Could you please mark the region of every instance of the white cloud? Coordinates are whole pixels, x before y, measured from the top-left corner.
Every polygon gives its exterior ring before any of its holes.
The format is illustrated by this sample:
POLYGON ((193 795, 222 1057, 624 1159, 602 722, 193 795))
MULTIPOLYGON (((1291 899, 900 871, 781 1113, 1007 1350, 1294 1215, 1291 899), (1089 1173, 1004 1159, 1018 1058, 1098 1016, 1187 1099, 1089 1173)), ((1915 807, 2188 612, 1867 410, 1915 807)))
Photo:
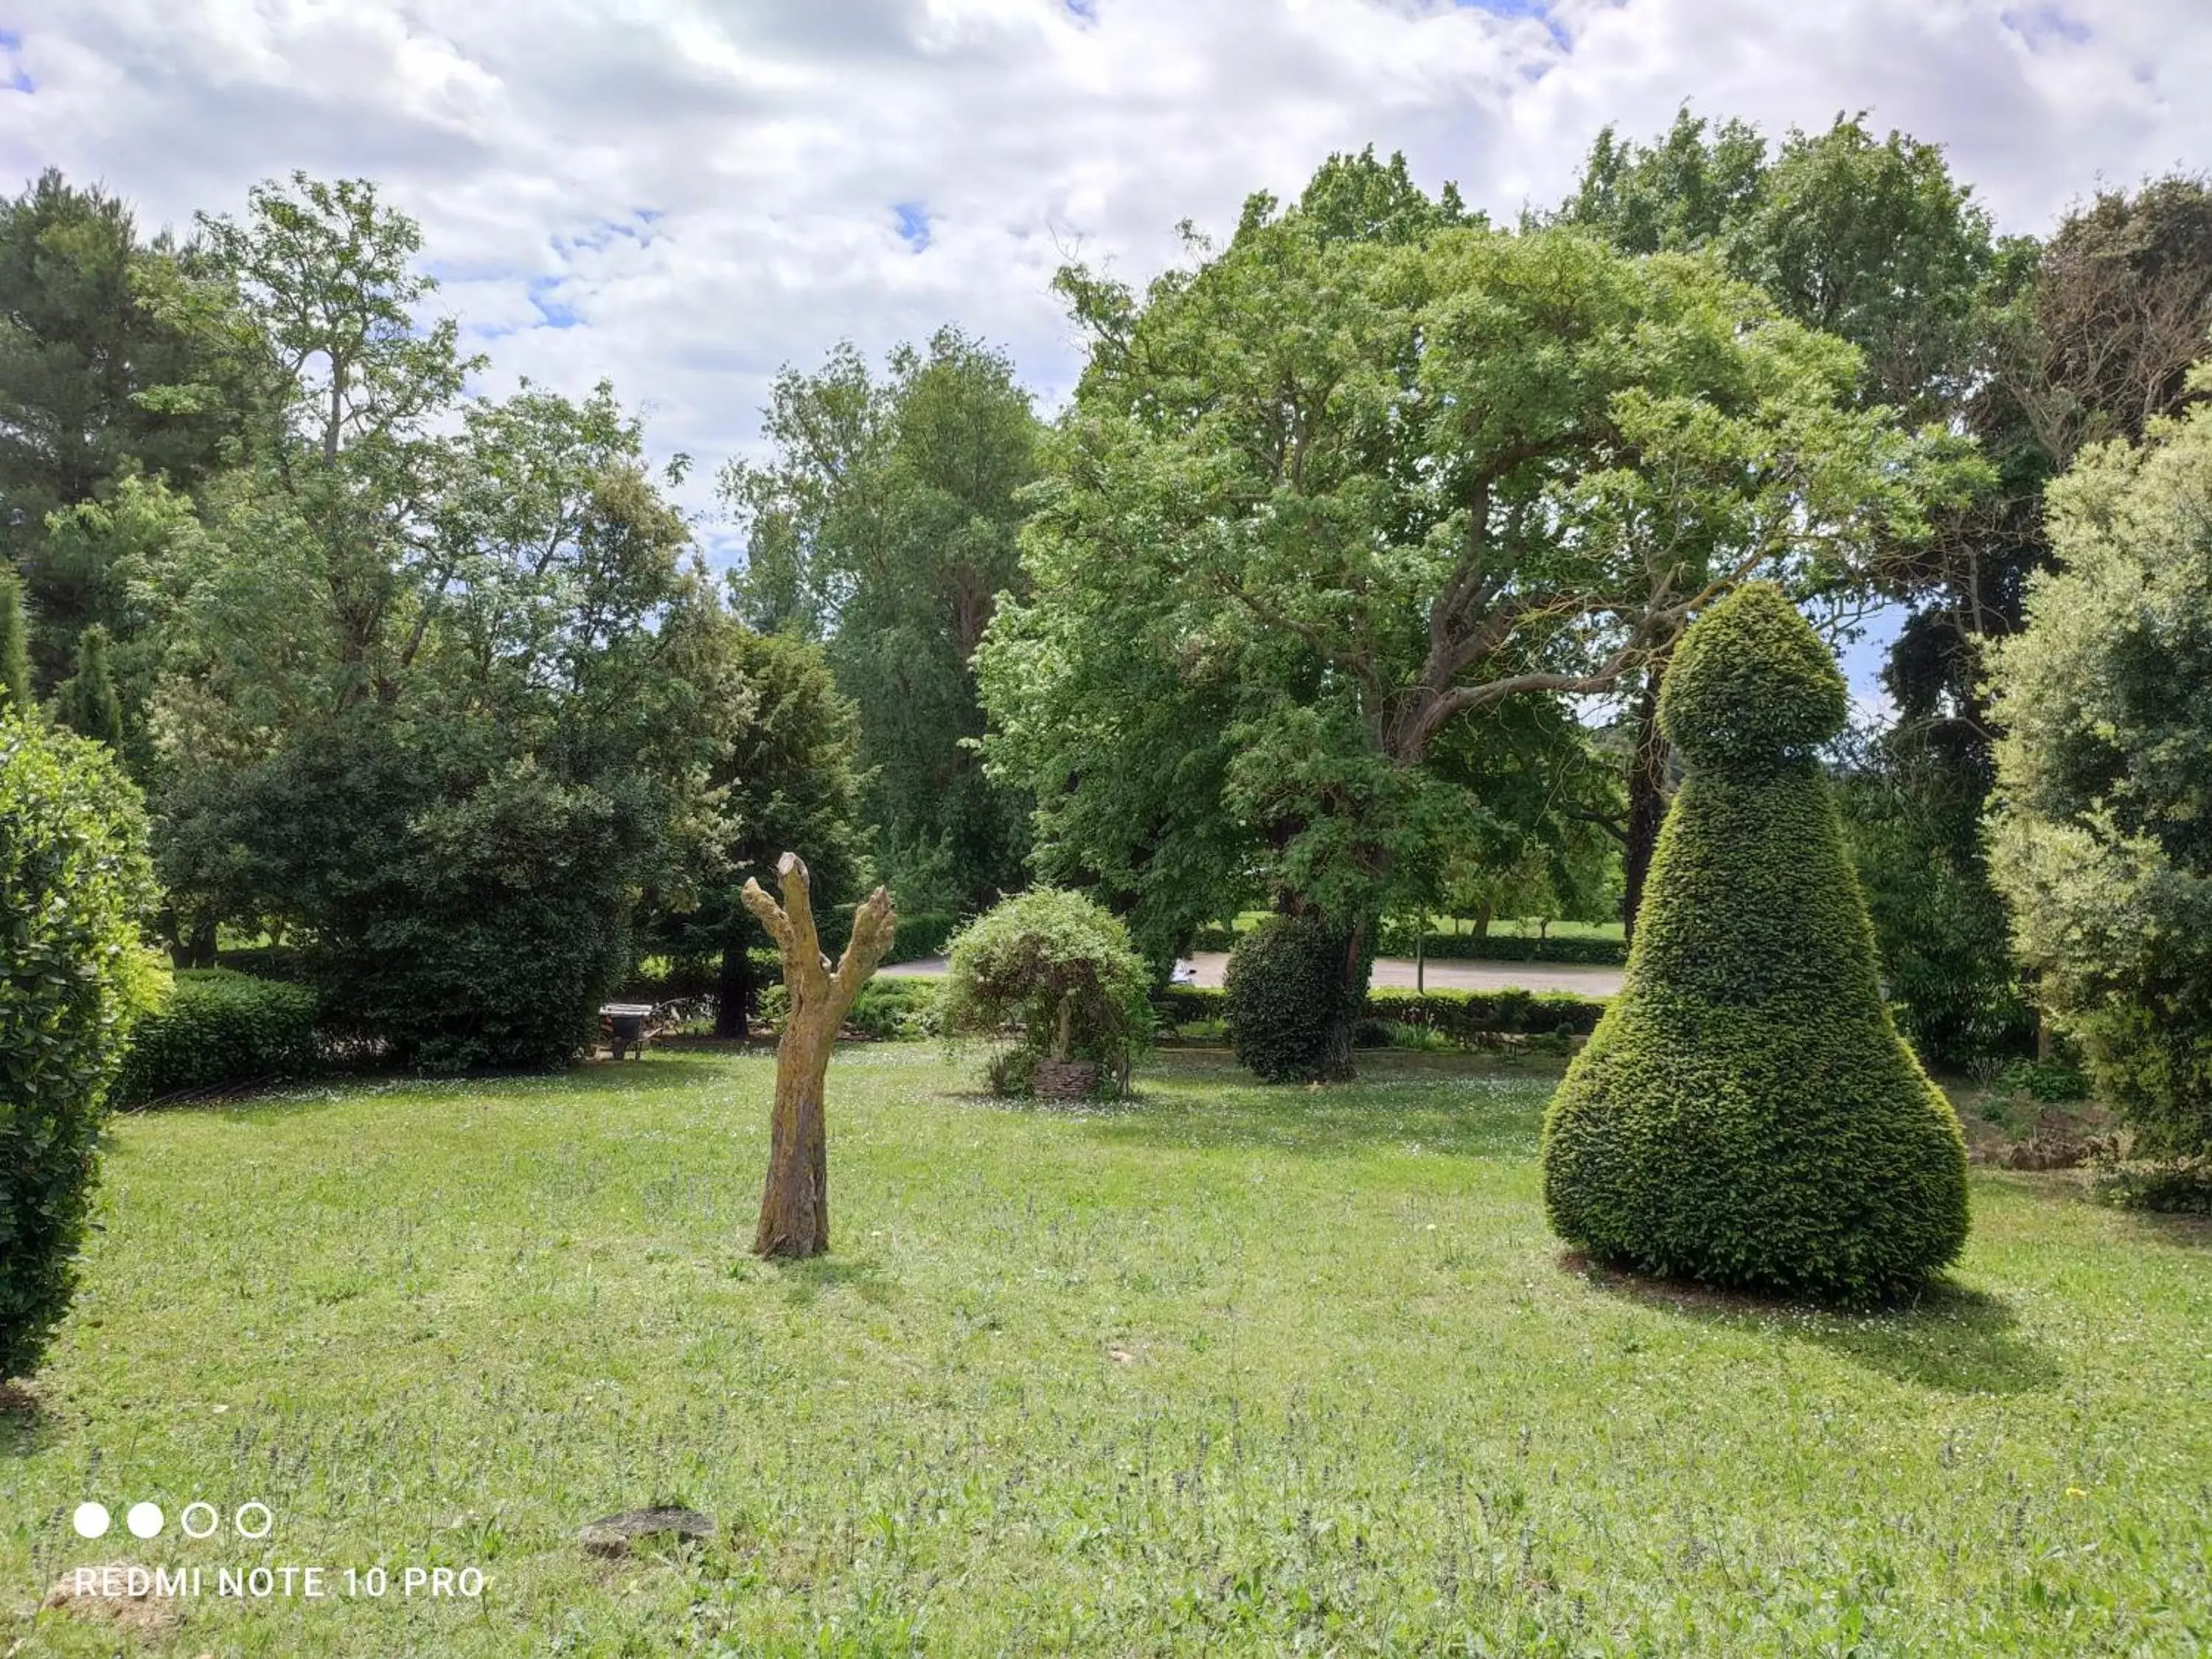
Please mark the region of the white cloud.
POLYGON ((493 355, 497 385, 520 373, 574 391, 605 374, 648 410, 654 446, 699 457, 695 502, 714 461, 752 442, 769 378, 783 362, 811 366, 842 336, 873 352, 951 319, 1006 345, 1048 402, 1066 391, 1078 357, 1048 281, 1069 248, 1139 281, 1174 256, 1177 220, 1225 229, 1248 191, 1294 191, 1331 149, 1402 148, 1425 183, 1456 178, 1471 201, 1502 215, 1560 197, 1600 124, 1648 136, 1686 98, 1705 112, 1816 127, 1847 109, 1942 143, 2008 228, 2037 229, 2093 184, 2212 158, 2212 30, 2197 0, 1571 0, 1468 8, 1422 0, 17 0, 8 53, 28 92, 0 90, 0 171, 22 178, 51 163, 125 192, 152 224, 239 207, 251 182, 293 169, 375 177, 391 201, 421 218, 451 307, 493 355), (926 246, 901 235, 900 206, 927 214, 926 246))

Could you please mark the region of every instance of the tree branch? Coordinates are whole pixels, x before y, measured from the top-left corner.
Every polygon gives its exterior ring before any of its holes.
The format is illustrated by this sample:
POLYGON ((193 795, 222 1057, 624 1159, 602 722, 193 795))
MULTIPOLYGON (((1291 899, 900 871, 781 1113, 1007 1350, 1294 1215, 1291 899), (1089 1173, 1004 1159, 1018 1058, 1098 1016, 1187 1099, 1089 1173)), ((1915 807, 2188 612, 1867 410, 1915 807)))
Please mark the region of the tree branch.
POLYGON ((868 898, 856 907, 850 939, 836 969, 831 992, 841 1018, 864 982, 872 974, 892 944, 896 923, 896 911, 887 890, 879 885, 868 898))

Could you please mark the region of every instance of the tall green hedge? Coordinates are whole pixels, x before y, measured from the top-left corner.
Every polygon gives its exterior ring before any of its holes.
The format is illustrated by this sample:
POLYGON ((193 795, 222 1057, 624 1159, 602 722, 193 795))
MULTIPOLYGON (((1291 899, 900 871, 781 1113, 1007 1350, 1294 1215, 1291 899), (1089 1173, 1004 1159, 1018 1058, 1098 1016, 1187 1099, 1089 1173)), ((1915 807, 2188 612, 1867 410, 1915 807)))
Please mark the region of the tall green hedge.
POLYGON ((1662 694, 1661 720, 1689 771, 1660 838, 1623 989, 1571 1068, 1548 1112, 1543 1139, 1544 1197, 1555 1229, 1597 1260, 1667 1276, 1858 1305, 1906 1291, 1956 1259, 1968 1231, 1963 1140, 1955 1115, 1897 1033, 1881 994, 1871 929, 1815 750, 1844 723, 1845 690, 1825 647, 1778 587, 1759 583, 1741 589, 1696 623, 1678 647, 1662 694))
POLYGON ((0 1380, 33 1370, 68 1305, 96 1171, 100 1127, 134 1018, 158 996, 161 969, 142 942, 142 927, 157 901, 140 797, 104 747, 63 732, 50 732, 0 701, 0 1380))
POLYGON ((304 1076, 317 1068, 317 998, 309 988, 218 969, 179 972, 167 1004, 139 1022, 114 1094, 119 1103, 140 1103, 232 1084, 304 1076))

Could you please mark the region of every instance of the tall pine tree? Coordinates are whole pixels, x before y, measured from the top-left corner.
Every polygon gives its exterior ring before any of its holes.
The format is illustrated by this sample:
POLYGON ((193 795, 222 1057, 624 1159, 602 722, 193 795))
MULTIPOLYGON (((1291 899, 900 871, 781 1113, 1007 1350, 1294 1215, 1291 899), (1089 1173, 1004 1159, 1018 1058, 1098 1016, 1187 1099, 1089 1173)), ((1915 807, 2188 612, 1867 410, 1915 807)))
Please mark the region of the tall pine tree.
POLYGON ((59 690, 58 712, 61 723, 81 735, 106 744, 112 750, 120 752, 125 730, 121 704, 113 682, 109 658, 109 637, 106 628, 95 623, 87 628, 78 637, 74 674, 59 690))
POLYGON ((21 584, 12 570, 0 566, 0 707, 12 706, 27 716, 36 708, 27 650, 27 628, 21 584))

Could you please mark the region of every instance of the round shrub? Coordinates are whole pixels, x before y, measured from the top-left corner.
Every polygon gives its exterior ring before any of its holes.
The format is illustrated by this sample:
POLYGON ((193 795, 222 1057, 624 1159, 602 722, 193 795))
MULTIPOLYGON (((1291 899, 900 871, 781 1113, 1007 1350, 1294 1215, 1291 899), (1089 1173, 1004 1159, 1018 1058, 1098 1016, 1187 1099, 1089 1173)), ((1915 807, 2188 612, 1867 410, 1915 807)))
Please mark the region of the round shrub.
POLYGON ((1059 889, 1038 889, 1006 900, 953 936, 937 1017, 945 1035, 988 1035, 1009 1039, 1021 1060, 994 1062, 989 1079, 995 1093, 1024 1092, 1039 1075, 1039 1067, 1093 1065, 1092 1086, 1104 1087, 1111 1066, 1150 1037, 1149 974, 1121 921, 1085 896, 1059 889))
POLYGON ((1341 1080, 1352 1075, 1351 1054, 1357 1021, 1364 1011, 1366 981, 1372 951, 1348 979, 1346 964, 1351 946, 1347 936, 1314 916, 1274 915, 1241 935, 1226 966, 1223 1012, 1235 1052, 1242 1064, 1268 1083, 1341 1080))
POLYGON ((1691 764, 1660 839, 1623 988, 1571 1067, 1547 1115, 1542 1151, 1546 1205, 1555 1230, 1597 1261, 1661 1275, 1862 1306, 1906 1291, 1957 1258, 1968 1231, 1964 1140, 1954 1114, 1897 1033, 1881 994, 1871 926, 1848 861, 1840 820, 1811 749, 1843 721, 1842 682, 1813 632, 1775 586, 1745 586, 1693 624, 1675 655, 1662 695, 1662 724, 1691 764))
POLYGON ((159 997, 161 968, 142 942, 141 929, 156 903, 141 798, 102 746, 62 732, 51 732, 0 705, 0 1379, 34 1370, 69 1303, 95 1171, 99 1128, 134 1018, 159 997))
POLYGON ((179 972, 166 1004, 138 1022, 114 1095, 118 1102, 137 1103, 233 1084, 306 1075, 316 1068, 318 999, 310 988, 220 969, 179 972))

